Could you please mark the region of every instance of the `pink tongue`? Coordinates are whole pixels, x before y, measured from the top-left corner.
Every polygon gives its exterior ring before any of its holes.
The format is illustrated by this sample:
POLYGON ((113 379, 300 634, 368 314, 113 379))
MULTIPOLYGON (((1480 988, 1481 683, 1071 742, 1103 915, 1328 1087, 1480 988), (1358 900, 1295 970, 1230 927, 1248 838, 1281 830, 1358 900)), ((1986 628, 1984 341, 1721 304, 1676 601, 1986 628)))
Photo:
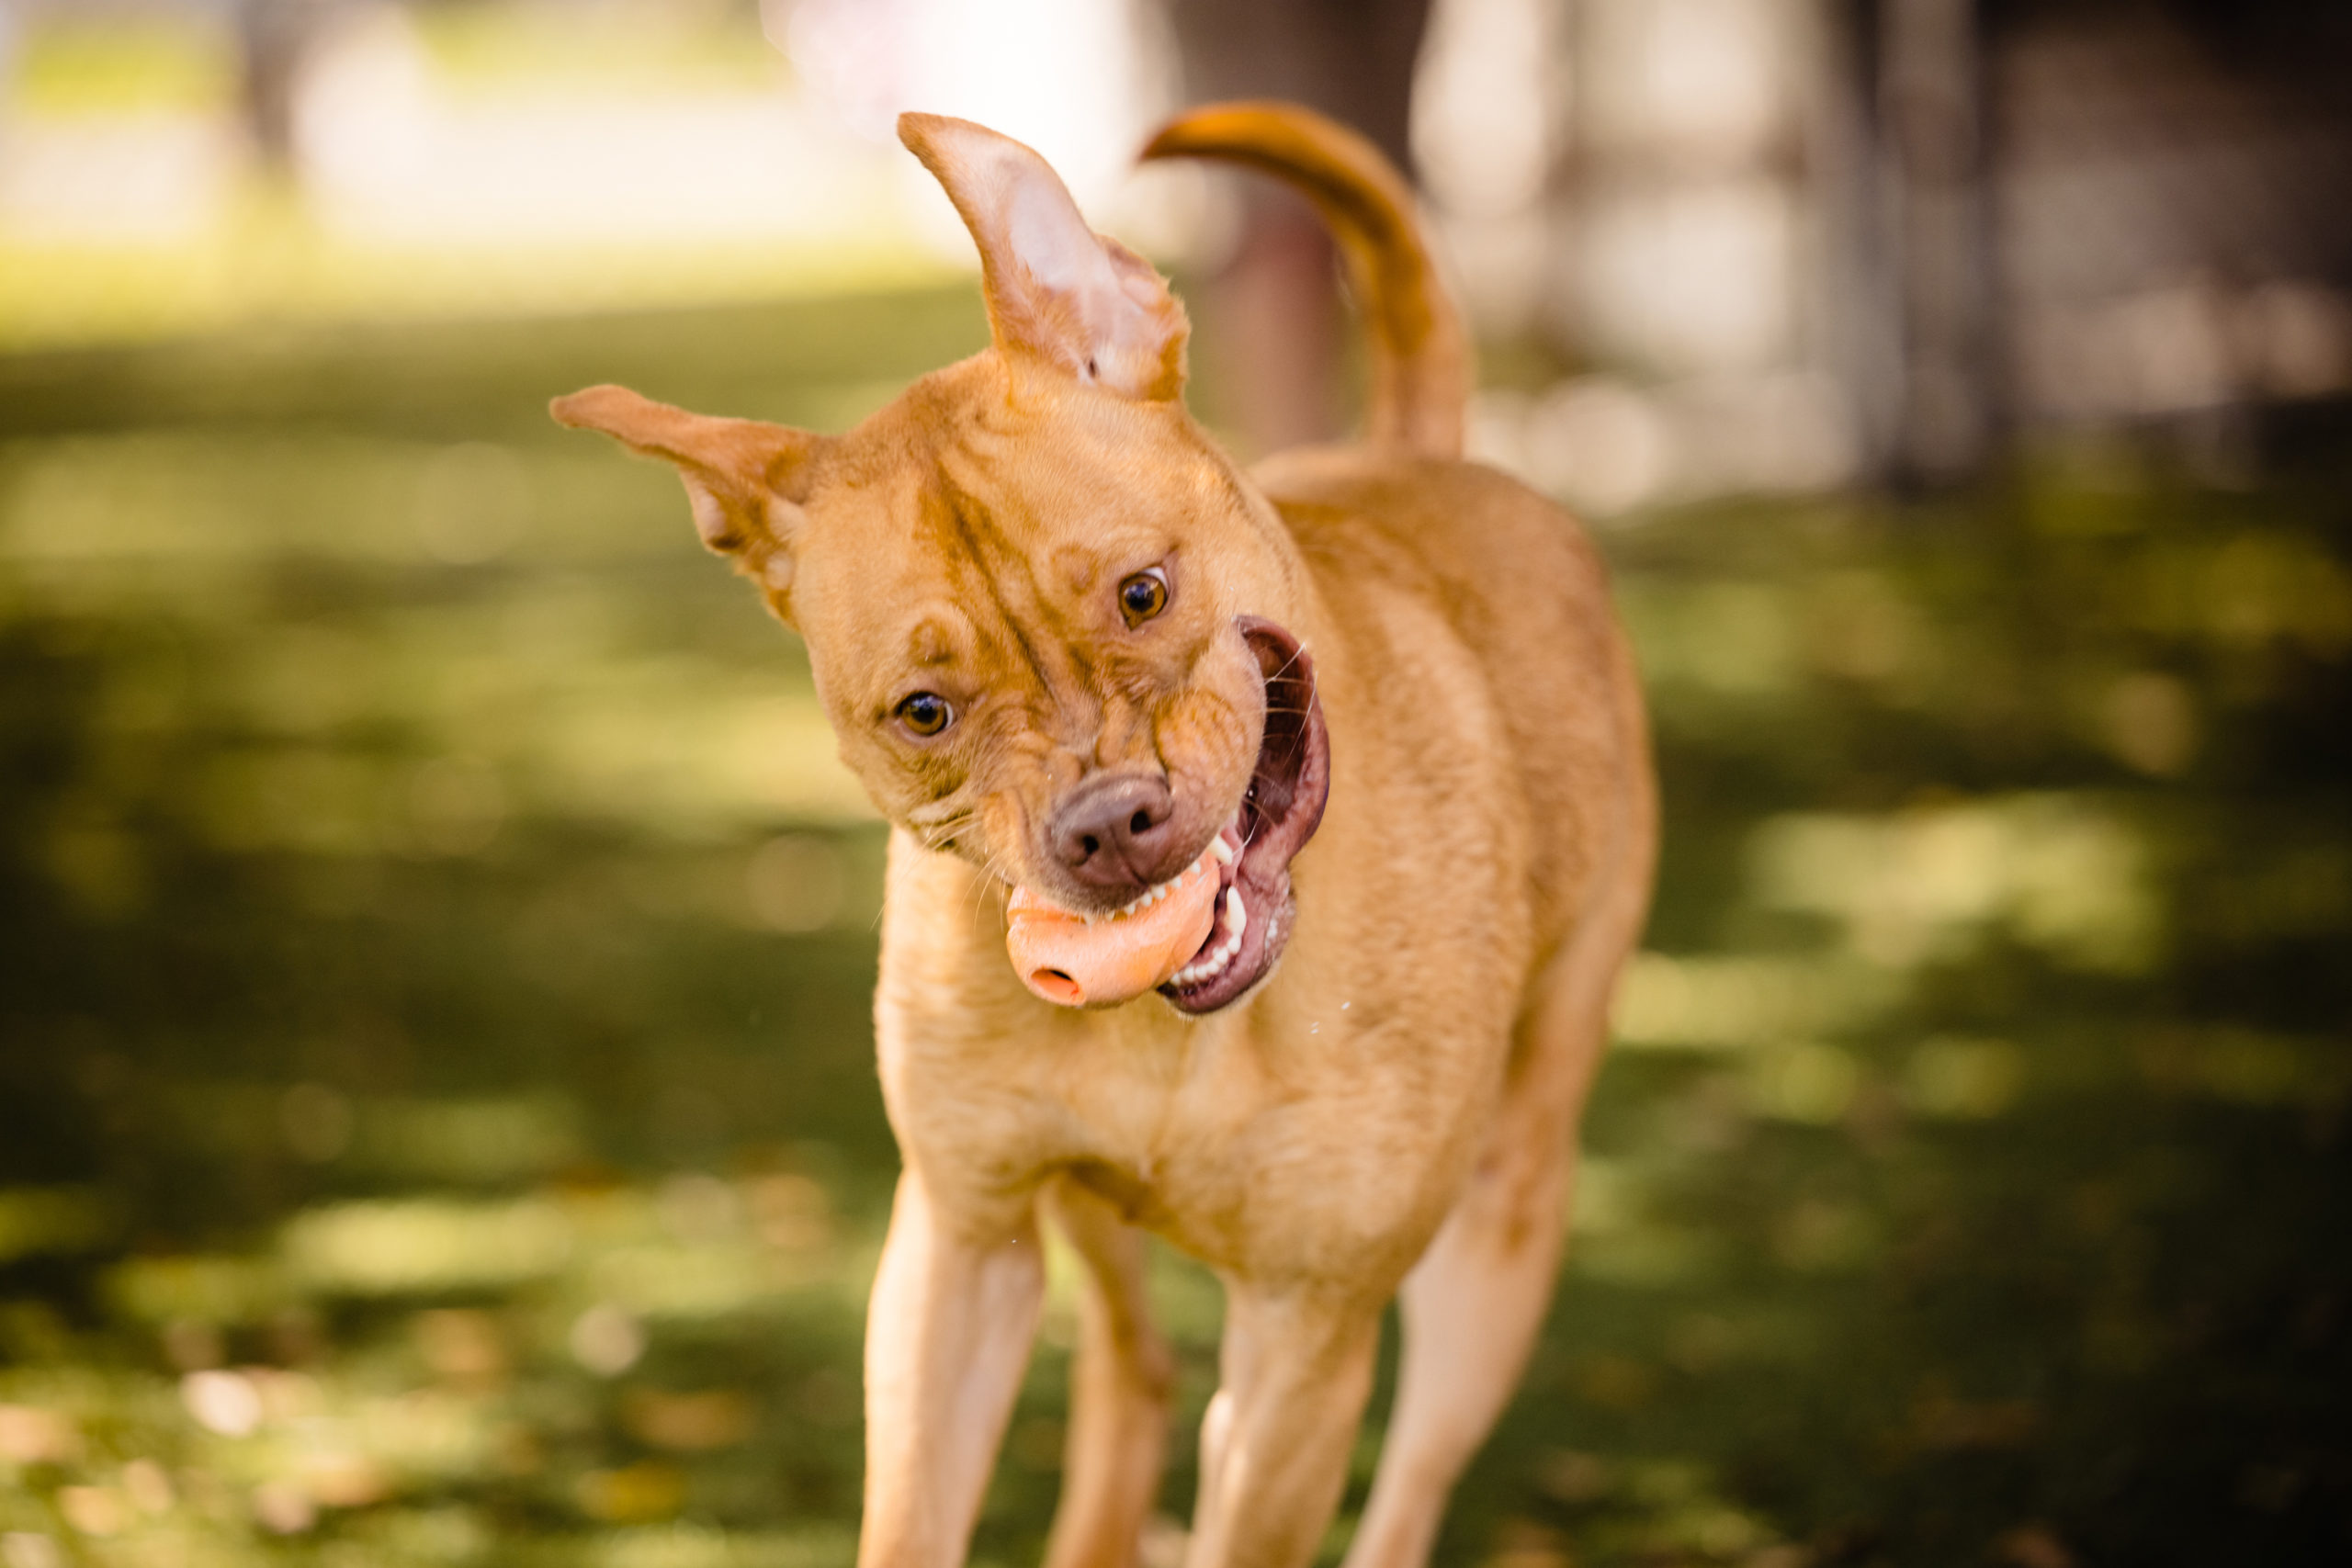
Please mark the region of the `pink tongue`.
POLYGON ((1129 1000, 1163 984, 1198 952, 1214 928, 1219 879, 1205 853, 1151 906, 1118 919, 1098 917, 1091 924, 1041 899, 1023 886, 1015 889, 1009 902, 1008 952, 1017 974, 1033 992, 1049 1002, 1070 1007, 1106 1006, 1129 1000))

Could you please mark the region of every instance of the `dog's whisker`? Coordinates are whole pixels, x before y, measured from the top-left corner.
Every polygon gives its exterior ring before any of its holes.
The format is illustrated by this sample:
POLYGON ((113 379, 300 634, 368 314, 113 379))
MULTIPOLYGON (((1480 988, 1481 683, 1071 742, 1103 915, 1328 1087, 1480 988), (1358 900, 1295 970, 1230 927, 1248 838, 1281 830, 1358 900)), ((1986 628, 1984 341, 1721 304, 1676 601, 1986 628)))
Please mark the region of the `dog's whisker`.
POLYGON ((976 810, 964 807, 933 823, 915 820, 911 823, 925 849, 936 852, 945 849, 977 819, 976 810))
POLYGON ((1009 851, 1000 851, 990 854, 981 868, 981 875, 974 880, 970 913, 975 919, 982 912, 991 879, 1010 884, 1018 880, 1009 874, 1012 869, 1008 863, 1009 851))
POLYGON ((1300 660, 1304 656, 1304 649, 1298 649, 1292 651, 1286 656, 1284 661, 1271 674, 1265 678, 1270 683, 1273 681, 1283 679, 1300 660))

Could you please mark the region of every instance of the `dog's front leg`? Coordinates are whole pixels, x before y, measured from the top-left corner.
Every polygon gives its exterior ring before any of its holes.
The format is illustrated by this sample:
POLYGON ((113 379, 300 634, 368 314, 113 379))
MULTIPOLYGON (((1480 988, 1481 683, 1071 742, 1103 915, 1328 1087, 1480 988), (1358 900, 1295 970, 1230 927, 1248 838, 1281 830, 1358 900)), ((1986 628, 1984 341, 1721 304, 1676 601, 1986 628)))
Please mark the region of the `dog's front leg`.
POLYGON ((1203 1424, 1201 1484, 1185 1568, 1293 1568, 1311 1561, 1340 1496, 1355 1433, 1371 1385, 1381 1303, 1295 1286, 1270 1291, 1230 1280, 1219 1390, 1203 1424))
POLYGON ((1144 1233, 1124 1222, 1117 1209, 1067 1177, 1047 1190, 1052 1214, 1088 1267, 1088 1288, 1080 1300, 1080 1339, 1072 1372, 1072 1395, 1061 1497, 1046 1556, 1046 1568, 1125 1568, 1136 1557, 1137 1540, 1160 1480, 1175 1371, 1172 1354, 1151 1320, 1145 1281, 1147 1258, 1144 1233))
POLYGON ((867 1466, 858 1568, 956 1568, 961 1563, 1034 1337, 1045 1279, 1032 1203, 1025 1201, 989 1213, 947 1212, 911 1168, 901 1178, 871 1302, 865 1358, 867 1466))

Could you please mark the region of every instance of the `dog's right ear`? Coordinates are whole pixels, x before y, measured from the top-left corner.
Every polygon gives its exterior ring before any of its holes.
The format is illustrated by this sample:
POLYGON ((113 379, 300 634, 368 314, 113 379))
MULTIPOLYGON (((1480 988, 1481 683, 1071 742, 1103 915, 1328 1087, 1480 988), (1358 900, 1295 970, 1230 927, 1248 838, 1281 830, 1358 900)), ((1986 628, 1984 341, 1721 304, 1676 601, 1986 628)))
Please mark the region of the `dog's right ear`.
POLYGON ((1161 400, 1177 398, 1183 384, 1188 323, 1182 305, 1150 265, 1121 243, 1091 232, 1061 179, 1039 154, 1021 142, 969 121, 908 112, 897 121, 900 139, 943 185, 978 245, 993 337, 998 349, 1039 359, 1130 399, 1161 400))
POLYGON ((763 422, 701 415, 650 400, 622 386, 602 385, 552 400, 549 412, 560 424, 605 433, 641 455, 662 458, 676 466, 687 491, 698 533, 707 547, 729 558, 762 584, 780 614, 785 614, 810 460, 826 443, 825 436, 763 422))

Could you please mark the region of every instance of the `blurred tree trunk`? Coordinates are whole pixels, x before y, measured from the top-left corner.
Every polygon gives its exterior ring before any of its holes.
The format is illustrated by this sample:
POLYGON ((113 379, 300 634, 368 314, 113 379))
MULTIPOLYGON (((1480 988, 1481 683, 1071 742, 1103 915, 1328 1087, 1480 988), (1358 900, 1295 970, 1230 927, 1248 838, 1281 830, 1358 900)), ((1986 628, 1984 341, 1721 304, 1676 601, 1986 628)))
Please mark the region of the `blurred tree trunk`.
POLYGON ((1838 69, 1852 96, 1851 125, 1864 143, 1844 164, 1856 187, 1838 205, 1848 218, 1842 273, 1854 286, 1849 380, 1856 388, 1872 469, 1902 485, 1937 485, 1964 479, 1977 471, 1997 443, 2001 399, 1994 334, 1994 269, 1987 196, 1986 15, 1979 0, 1843 0, 1832 9, 1838 69))
POLYGON ((237 0, 236 14, 243 106, 247 130, 258 157, 274 172, 289 171, 295 159, 293 101, 303 58, 326 17, 328 0, 237 0))
MULTIPOLYGON (((1198 341, 1238 437, 1257 453, 1330 438, 1341 430, 1338 373, 1343 355, 1335 252, 1318 220, 1305 203, 1262 180, 1249 182, 1240 242, 1203 299, 1198 341)), ((1193 102, 1269 97, 1298 101, 1349 124, 1372 140, 1409 173, 1408 121, 1412 82, 1427 19, 1430 0, 1167 0, 1182 61, 1187 97, 1193 102)))

